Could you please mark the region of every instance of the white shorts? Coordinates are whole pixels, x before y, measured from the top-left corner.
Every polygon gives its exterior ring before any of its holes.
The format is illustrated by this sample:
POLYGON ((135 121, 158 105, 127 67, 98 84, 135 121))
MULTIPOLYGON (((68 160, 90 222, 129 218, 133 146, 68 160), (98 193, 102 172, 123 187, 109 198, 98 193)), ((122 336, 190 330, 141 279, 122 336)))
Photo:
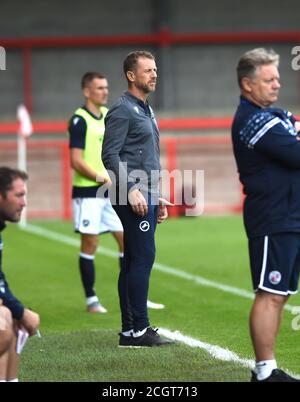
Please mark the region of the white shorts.
POLYGON ((73 212, 75 231, 85 234, 97 235, 106 232, 118 232, 123 231, 122 223, 112 206, 109 198, 75 198, 73 201, 73 212))

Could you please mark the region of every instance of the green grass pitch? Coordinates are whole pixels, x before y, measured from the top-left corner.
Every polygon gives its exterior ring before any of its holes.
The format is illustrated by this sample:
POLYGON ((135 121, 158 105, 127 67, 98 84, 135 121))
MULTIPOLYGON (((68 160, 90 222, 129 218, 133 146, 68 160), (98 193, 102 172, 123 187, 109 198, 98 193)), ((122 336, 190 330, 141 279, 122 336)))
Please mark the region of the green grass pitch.
MULTIPOLYGON (((120 318, 117 293, 118 260, 98 253, 96 259, 97 273, 96 288, 102 303, 109 310, 107 315, 94 315, 86 313, 82 288, 80 283, 78 265, 78 248, 21 230, 15 225, 10 225, 3 234, 4 244, 4 270, 13 291, 25 304, 40 313, 42 338, 33 337, 28 341, 22 354, 20 381, 230 381, 249 381, 249 369, 236 363, 216 360, 205 351, 182 344, 167 348, 128 350, 121 350, 117 347, 120 318)), ((166 308, 160 311, 149 310, 152 325, 180 332, 193 338, 231 350, 243 358, 252 359, 253 355, 248 329, 248 317, 252 300, 153 269, 150 287, 150 299, 165 304, 166 308)), ((157 262, 187 273, 205 278, 215 282, 251 291, 251 284, 247 248, 241 217, 207 217, 171 219, 157 228, 157 262)), ((280 366, 299 375, 300 331, 293 330, 291 324, 296 315, 286 310, 277 344, 277 360, 280 366)), ((38 221, 33 224, 78 240, 69 222, 38 221)), ((116 251, 116 245, 111 235, 100 236, 100 245, 116 251)), ((300 296, 296 295, 289 300, 289 304, 300 306, 300 296)))

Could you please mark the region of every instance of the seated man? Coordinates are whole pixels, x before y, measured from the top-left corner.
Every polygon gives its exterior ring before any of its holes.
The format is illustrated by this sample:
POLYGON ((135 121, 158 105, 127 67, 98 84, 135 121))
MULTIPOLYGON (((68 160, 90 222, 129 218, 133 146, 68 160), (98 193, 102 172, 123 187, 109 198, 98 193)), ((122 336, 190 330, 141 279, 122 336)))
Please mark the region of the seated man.
POLYGON ((26 173, 6 167, 0 167, 0 382, 18 382, 18 376, 19 356, 16 350, 17 336, 20 329, 28 333, 29 336, 35 335, 40 322, 38 314, 24 307, 20 301, 13 295, 6 280, 2 267, 2 255, 3 243, 1 237, 1 233, 5 226, 5 221, 16 222, 20 221, 21 213, 26 204, 25 200, 26 190, 26 186, 25 182, 28 177, 26 173))

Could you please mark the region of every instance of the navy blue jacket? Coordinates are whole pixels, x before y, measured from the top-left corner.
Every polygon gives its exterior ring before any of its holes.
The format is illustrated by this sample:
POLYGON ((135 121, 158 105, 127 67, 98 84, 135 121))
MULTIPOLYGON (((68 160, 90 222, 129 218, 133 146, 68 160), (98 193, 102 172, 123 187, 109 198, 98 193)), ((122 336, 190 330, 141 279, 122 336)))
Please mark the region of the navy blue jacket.
POLYGON ((23 316, 24 308, 21 302, 14 296, 10 290, 3 271, 2 270, 2 254, 3 244, 1 236, 1 231, 5 228, 5 224, 4 223, 0 221, 0 299, 2 299, 3 303, 3 305, 7 307, 11 312, 14 319, 20 320, 23 316))
POLYGON ((116 184, 129 190, 134 186, 139 188, 143 191, 149 191, 154 194, 159 192, 160 160, 159 133, 154 114, 150 106, 127 91, 118 100, 110 109, 105 119, 105 132, 102 150, 102 159, 106 169, 112 171, 116 178, 116 184))
POLYGON ((240 180, 244 187, 245 198, 244 207, 244 223, 248 237, 262 236, 282 232, 300 232, 300 142, 294 127, 295 119, 290 112, 277 108, 262 108, 242 97, 235 115, 232 126, 232 137, 234 152, 239 174, 240 180))

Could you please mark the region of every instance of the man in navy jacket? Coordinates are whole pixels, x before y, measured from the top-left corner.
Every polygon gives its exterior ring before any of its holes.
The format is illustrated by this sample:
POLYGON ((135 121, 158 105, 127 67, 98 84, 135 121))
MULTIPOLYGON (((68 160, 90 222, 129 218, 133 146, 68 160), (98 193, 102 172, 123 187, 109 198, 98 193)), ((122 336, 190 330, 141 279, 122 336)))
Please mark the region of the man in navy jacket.
POLYGON ((283 308, 290 294, 297 293, 300 268, 300 143, 298 134, 299 124, 290 112, 272 106, 277 100, 280 87, 280 78, 278 70, 279 56, 272 50, 257 48, 247 52, 240 58, 237 69, 238 81, 241 91, 240 103, 236 112, 232 127, 232 139, 240 180, 243 184, 245 196, 244 209, 244 223, 249 242, 249 250, 253 287, 256 295, 250 316, 250 331, 256 357, 256 365, 251 381, 263 381, 267 382, 280 381, 297 381, 278 368, 274 355, 275 343, 281 320, 283 308))

